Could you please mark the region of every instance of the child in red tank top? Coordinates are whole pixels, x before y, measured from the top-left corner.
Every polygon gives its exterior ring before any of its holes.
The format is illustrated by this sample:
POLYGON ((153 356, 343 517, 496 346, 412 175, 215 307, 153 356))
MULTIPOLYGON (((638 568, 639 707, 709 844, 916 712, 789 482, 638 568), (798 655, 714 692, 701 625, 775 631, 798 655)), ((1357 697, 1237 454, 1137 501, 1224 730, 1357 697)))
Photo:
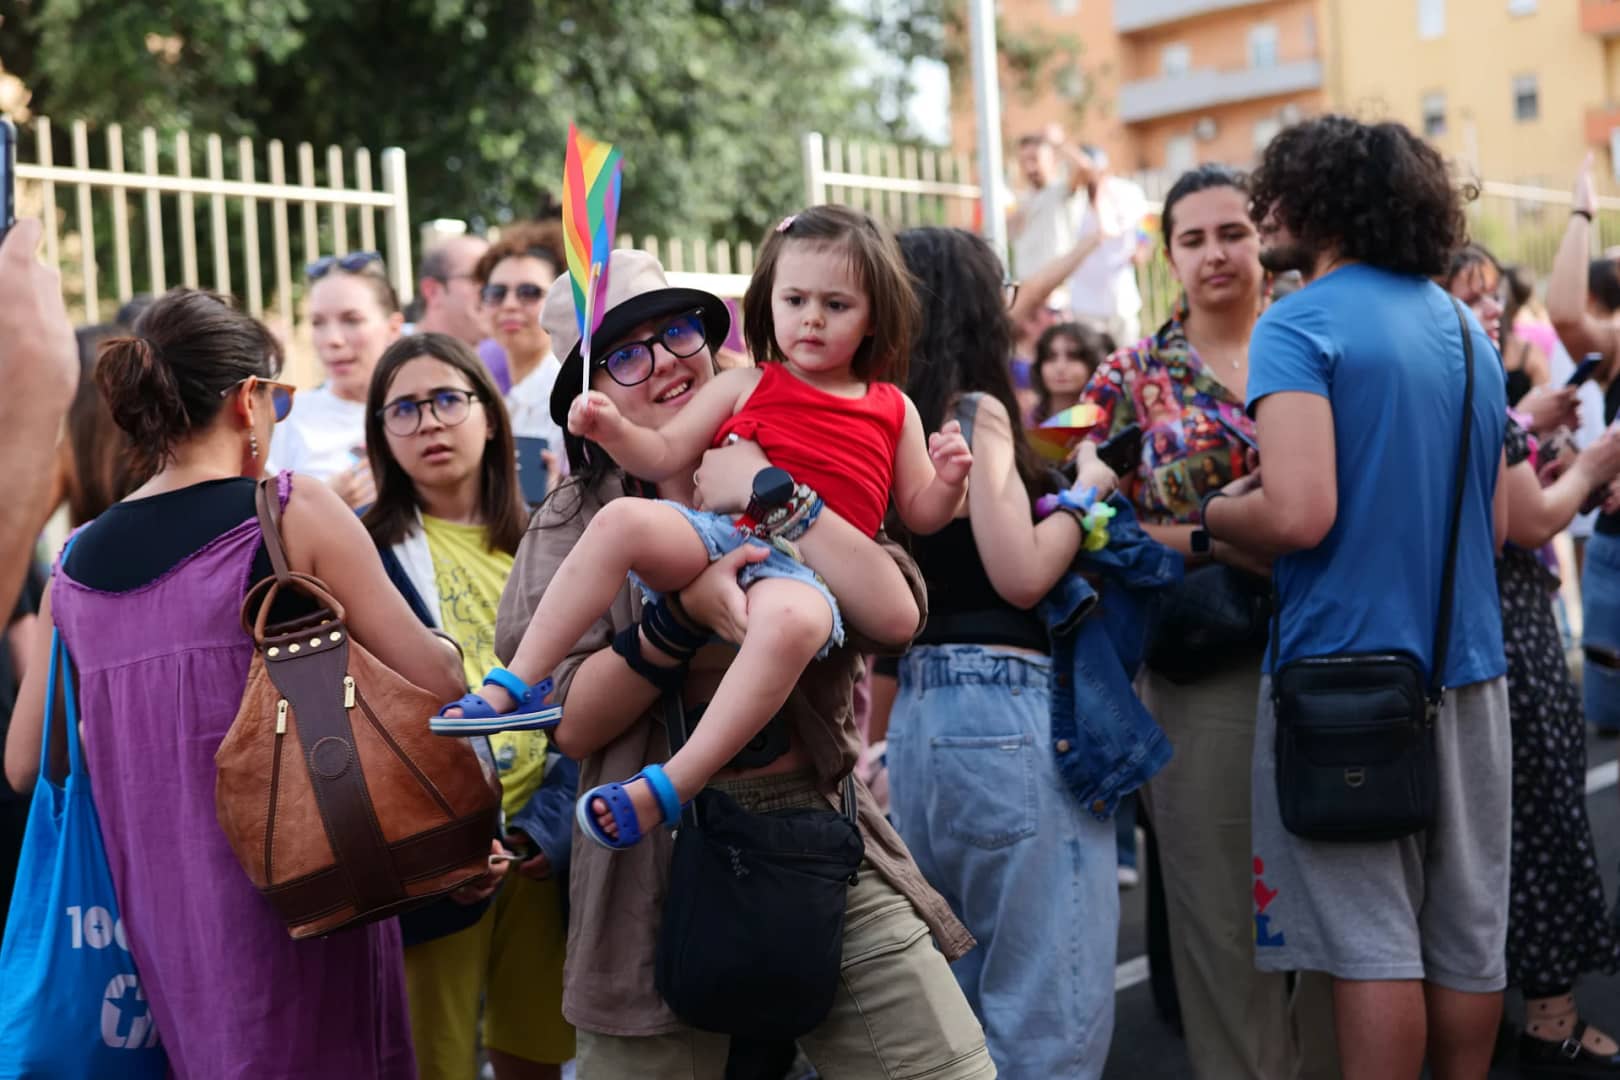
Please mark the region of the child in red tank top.
MULTIPOLYGON (((659 819, 672 826, 680 808, 737 755, 779 710, 808 663, 843 641, 839 599, 865 613, 892 599, 880 596, 835 596, 798 556, 793 542, 813 525, 825 506, 870 536, 878 531, 891 497, 905 526, 917 535, 938 531, 956 515, 965 496, 971 454, 954 421, 926 438, 915 406, 889 379, 902 380, 918 306, 894 238, 859 210, 823 205, 786 218, 766 240, 744 302, 745 336, 761 368, 724 371, 701 387, 679 414, 657 431, 632 424, 598 391, 579 396, 568 413, 569 431, 604 448, 628 473, 653 483, 694 467, 704 451, 733 437, 757 440, 773 465, 755 478, 755 499, 739 517, 692 510, 673 502, 616 498, 601 509, 555 574, 507 670, 496 669, 483 694, 493 718, 468 718, 478 731, 552 721, 556 708, 518 714, 505 679, 531 683, 546 677, 611 603, 628 571, 649 595, 683 589, 713 561, 745 544, 769 551, 763 560, 744 565, 748 621, 738 661, 730 665, 700 724, 665 767, 650 766, 623 784, 604 784, 580 796, 577 819, 584 833, 610 848, 628 847, 659 819)), ((459 734, 457 716, 434 718, 434 730, 459 734)), ((893 609, 912 604, 910 591, 892 598, 893 609)), ((646 645, 660 644, 642 623, 646 645)))

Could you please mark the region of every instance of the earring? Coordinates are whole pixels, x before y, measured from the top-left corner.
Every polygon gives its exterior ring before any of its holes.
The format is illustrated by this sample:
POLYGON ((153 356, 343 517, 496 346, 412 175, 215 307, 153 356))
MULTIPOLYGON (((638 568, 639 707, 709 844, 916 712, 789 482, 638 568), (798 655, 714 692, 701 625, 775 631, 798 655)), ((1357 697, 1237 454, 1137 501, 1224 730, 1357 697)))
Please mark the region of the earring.
POLYGON ((256 433, 250 432, 249 448, 251 458, 257 460, 260 455, 259 444, 257 438, 256 433))

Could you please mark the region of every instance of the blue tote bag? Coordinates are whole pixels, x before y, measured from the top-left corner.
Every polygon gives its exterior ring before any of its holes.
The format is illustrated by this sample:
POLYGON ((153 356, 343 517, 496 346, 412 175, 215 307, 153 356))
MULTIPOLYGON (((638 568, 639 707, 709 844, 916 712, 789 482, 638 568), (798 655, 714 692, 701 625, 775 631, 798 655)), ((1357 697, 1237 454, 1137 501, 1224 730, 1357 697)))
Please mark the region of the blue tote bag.
POLYGON ((64 642, 53 632, 39 776, 35 786, 0 958, 0 1076, 4 1080, 78 1080, 163 1078, 169 1072, 151 1011, 141 989, 119 911, 81 748, 71 665, 64 642), (66 740, 70 771, 60 784, 52 778, 50 768, 52 738, 66 740), (57 693, 64 695, 66 724, 56 723, 57 693))

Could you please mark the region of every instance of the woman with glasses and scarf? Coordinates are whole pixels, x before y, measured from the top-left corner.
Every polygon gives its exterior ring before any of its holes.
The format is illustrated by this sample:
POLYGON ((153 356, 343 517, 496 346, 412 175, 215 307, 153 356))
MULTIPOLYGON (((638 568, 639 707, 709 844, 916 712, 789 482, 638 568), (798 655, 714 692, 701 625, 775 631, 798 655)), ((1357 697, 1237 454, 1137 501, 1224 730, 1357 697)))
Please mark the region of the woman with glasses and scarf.
POLYGON ((309 315, 313 342, 326 377, 322 384, 300 397, 300 409, 278 432, 268 460, 270 471, 297 471, 327 482, 351 508, 360 509, 375 500, 375 485, 365 457, 365 402, 373 372, 383 351, 399 337, 405 317, 380 255, 373 251, 321 258, 307 267, 309 315))
MULTIPOLYGON (((971 946, 971 938, 923 877, 864 786, 856 783, 859 825, 866 857, 847 896, 840 978, 829 1016, 797 1041, 823 1076, 927 1076, 935 1080, 964 1080, 995 1075, 981 1031, 946 964, 971 946)), ((740 643, 749 616, 736 574, 761 548, 744 548, 718 559, 690 586, 654 605, 628 583, 557 670, 555 699, 567 712, 553 734, 559 748, 580 762, 582 789, 666 761, 670 754, 661 705, 666 688, 694 720, 738 654, 710 636, 740 643)), ((564 1013, 578 1030, 580 1080, 712 1080, 760 1043, 695 1029, 678 1019, 654 987, 653 971, 674 846, 669 829, 656 829, 623 852, 583 843, 573 850, 564 1013)), ((590 387, 608 396, 625 416, 644 426, 662 427, 679 414, 717 371, 714 351, 726 338, 731 318, 722 300, 708 293, 669 287, 656 258, 622 249, 611 254, 606 310, 592 350, 598 359, 636 342, 640 364, 615 373, 597 360, 590 387), (685 328, 695 316, 702 332, 694 342, 685 328)), ((497 652, 509 658, 566 556, 608 500, 654 496, 739 514, 770 464, 757 444, 746 440, 706 454, 697 471, 650 485, 622 471, 598 446, 569 436, 571 478, 540 508, 520 546, 498 618, 497 652)), ((712 781, 752 813, 825 805, 860 751, 850 706, 858 652, 880 649, 851 617, 851 644, 808 666, 762 738, 712 781)), ((564 277, 545 304, 546 324, 567 360, 551 400, 552 416, 562 422, 583 381, 572 300, 564 277)), ((852 546, 875 542, 828 509, 796 541, 808 566, 837 568, 852 546)), ((891 544, 883 545, 922 600, 914 565, 891 544)))
MULTIPOLYGON (((487 1048, 498 1080, 548 1080, 574 1052, 573 1032, 561 1015, 565 875, 569 854, 576 768, 553 750, 543 732, 501 732, 487 741, 502 783, 505 845, 520 858, 505 881, 470 886, 401 917, 413 1036, 422 1080, 470 1076, 480 1043, 487 1048)), ((460 644, 470 684, 494 663, 495 616, 527 518, 518 491, 510 420, 492 378, 472 350, 443 334, 404 337, 382 354, 367 402, 367 444, 379 494, 363 520, 395 585, 424 626, 444 630, 460 644)))

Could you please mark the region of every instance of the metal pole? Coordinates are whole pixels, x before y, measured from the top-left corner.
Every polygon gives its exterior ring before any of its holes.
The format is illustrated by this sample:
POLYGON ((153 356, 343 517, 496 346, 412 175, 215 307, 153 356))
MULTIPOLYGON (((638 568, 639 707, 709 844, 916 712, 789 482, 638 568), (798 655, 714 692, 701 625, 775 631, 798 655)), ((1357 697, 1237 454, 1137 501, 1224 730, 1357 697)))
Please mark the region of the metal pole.
POLYGON ((1007 256, 1006 213, 1004 189, 998 54, 996 39, 995 0, 969 0, 972 67, 977 121, 979 184, 983 235, 1005 264, 1007 256))

